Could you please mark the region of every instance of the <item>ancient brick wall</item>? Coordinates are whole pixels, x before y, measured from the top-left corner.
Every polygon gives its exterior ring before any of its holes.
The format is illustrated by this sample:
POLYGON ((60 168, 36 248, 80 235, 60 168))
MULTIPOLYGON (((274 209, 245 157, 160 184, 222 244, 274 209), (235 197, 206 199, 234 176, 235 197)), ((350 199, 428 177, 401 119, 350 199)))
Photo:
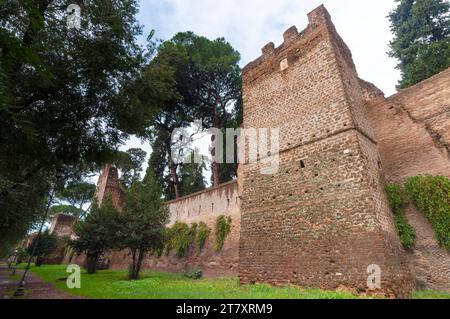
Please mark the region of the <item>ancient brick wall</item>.
POLYGON ((381 91, 369 83, 362 82, 370 120, 375 132, 375 137, 377 141, 387 182, 401 182, 412 176, 423 174, 450 176, 450 80, 450 68, 441 73, 386 99, 381 91))
POLYGON ((123 206, 124 198, 124 192, 119 182, 119 173, 117 168, 110 164, 106 164, 99 178, 97 183, 96 194, 95 196, 100 206, 107 195, 111 196, 113 204, 117 209, 121 210, 123 206))
MULTIPOLYGON (((167 226, 171 227, 177 221, 189 224, 204 222, 210 228, 210 234, 201 252, 194 241, 191 246, 189 256, 181 258, 177 257, 173 251, 167 256, 163 255, 159 257, 147 256, 143 262, 143 268, 162 271, 179 272, 191 270, 199 266, 205 275, 212 277, 237 276, 239 257, 240 215, 240 203, 239 190, 237 181, 232 181, 179 199, 167 202, 170 214, 170 220, 167 226), (214 251, 216 222, 220 215, 231 216, 231 230, 224 242, 224 246, 220 252, 214 251)), ((113 202, 123 205, 124 195, 118 184, 117 170, 111 170, 108 164, 98 180, 97 191, 98 201, 101 203, 107 194, 113 194, 113 202)), ((106 253, 104 257, 110 268, 127 269, 132 262, 131 256, 128 251, 106 253)), ((85 255, 75 256, 69 252, 64 258, 64 263, 73 263, 84 265, 85 255)), ((121 209, 122 205, 117 207, 121 209)))
MULTIPOLYGON (((237 182, 233 181, 228 183, 193 194, 167 203, 169 207, 170 217, 169 227, 178 221, 188 224, 204 222, 209 227, 211 231, 203 249, 200 251, 195 242, 191 245, 189 255, 179 259, 172 250, 169 256, 162 255, 161 257, 147 257, 143 263, 143 267, 147 269, 176 272, 191 270, 197 266, 201 268, 203 272, 206 276, 236 276, 238 270, 239 254, 240 216, 240 202, 237 182), (230 216, 232 221, 232 226, 231 231, 225 240, 222 250, 219 252, 214 252, 216 220, 221 215, 230 216)), ((112 254, 110 258, 110 266, 113 268, 128 268, 131 262, 131 259, 127 251, 123 251, 112 254)))
MULTIPOLYGON (((265 282, 277 284, 289 283, 331 289, 345 287, 361 292, 367 290, 367 267, 374 263, 382 268, 382 292, 389 295, 405 296, 414 288, 406 257, 399 241, 385 195, 380 159, 365 107, 363 96, 349 50, 337 33, 325 8, 321 6, 308 15, 310 25, 299 34, 294 27, 286 31, 283 44, 277 48, 271 43, 264 47, 262 56, 245 67, 243 76, 244 128, 280 128, 281 146, 279 173, 272 175, 261 175, 260 163, 243 165, 243 195, 241 207, 241 224, 239 276, 242 283, 265 282)), ((269 154, 259 154, 264 159, 269 154)))
MULTIPOLYGON (((449 154, 450 138, 450 68, 441 73, 396 94, 386 99, 381 91, 372 84, 361 81, 365 101, 378 145, 387 182, 403 182, 409 177, 424 174, 450 176, 450 158, 449 154)), ((424 215, 413 206, 409 205, 406 211, 406 216, 416 232, 416 245, 408 253, 411 268, 418 288, 424 289, 450 290, 450 254, 444 249, 439 247, 432 227, 424 215)))
POLYGON ((57 247, 53 252, 41 260, 46 264, 60 264, 64 262, 66 255, 67 251, 66 242, 68 238, 70 238, 73 233, 73 227, 77 219, 76 217, 70 215, 62 214, 57 214, 53 219, 49 231, 52 234, 56 235, 58 239, 57 247))
MULTIPOLYGON (((148 269, 181 272, 199 266, 207 276, 239 276, 242 283, 261 282, 319 287, 326 289, 346 288, 358 292, 367 292, 367 266, 375 264, 381 267, 381 289, 374 292, 399 297, 407 296, 414 287, 413 274, 419 282, 427 281, 438 287, 449 287, 441 273, 449 259, 431 240, 417 214, 408 213, 408 217, 418 232, 418 246, 410 262, 414 275, 410 270, 405 252, 401 245, 384 190, 386 182, 403 181, 408 177, 420 174, 445 175, 450 177, 450 69, 386 99, 383 93, 373 85, 358 78, 350 51, 335 29, 325 8, 321 6, 308 14, 309 24, 301 33, 293 26, 284 33, 284 43, 276 48, 271 42, 262 49, 262 56, 245 67, 243 75, 244 128, 280 128, 280 168, 276 174, 268 175, 261 174, 262 160, 276 157, 257 149, 259 162, 239 166, 239 183, 231 182, 168 203, 171 216, 169 226, 178 221, 190 224, 204 221, 212 231, 202 252, 193 243, 188 258, 179 258, 174 255, 146 258, 143 266, 148 269), (218 215, 232 216, 232 230, 220 253, 213 250, 215 225, 218 215), (422 261, 426 261, 427 272, 423 272, 422 261)), ((119 185, 117 169, 108 164, 99 179, 97 193, 100 205, 107 194, 112 194, 114 205, 121 210, 123 203, 123 191, 119 185)), ((112 268, 127 268, 132 260, 126 251, 108 255, 112 268)), ((256 147, 243 140, 246 151, 256 147)))

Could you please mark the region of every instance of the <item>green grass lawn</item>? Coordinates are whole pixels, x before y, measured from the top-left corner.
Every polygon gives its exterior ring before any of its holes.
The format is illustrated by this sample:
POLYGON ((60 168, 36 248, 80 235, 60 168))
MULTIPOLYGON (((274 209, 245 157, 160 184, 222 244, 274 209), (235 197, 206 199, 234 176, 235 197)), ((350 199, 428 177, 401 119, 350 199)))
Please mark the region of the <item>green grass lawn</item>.
MULTIPOLYGON (((353 299, 358 297, 349 293, 300 288, 292 286, 283 288, 260 284, 240 286, 236 278, 212 279, 203 279, 195 280, 187 278, 180 274, 174 274, 146 271, 142 271, 142 279, 137 281, 128 281, 126 270, 111 270, 99 271, 95 274, 91 275, 82 272, 81 279, 81 289, 68 289, 66 285, 66 265, 47 266, 35 267, 30 269, 45 281, 53 283, 58 287, 71 294, 89 298, 102 299, 106 298, 111 299, 353 299)), ((413 298, 421 299, 450 298, 450 294, 432 291, 423 291, 414 293, 413 298)))

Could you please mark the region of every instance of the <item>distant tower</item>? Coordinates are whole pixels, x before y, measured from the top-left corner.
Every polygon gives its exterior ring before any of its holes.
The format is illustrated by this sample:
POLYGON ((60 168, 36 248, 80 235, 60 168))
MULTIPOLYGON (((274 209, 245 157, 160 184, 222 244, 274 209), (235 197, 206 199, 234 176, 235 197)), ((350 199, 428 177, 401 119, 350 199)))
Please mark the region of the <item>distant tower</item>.
POLYGON ((119 176, 117 168, 110 164, 106 164, 98 180, 97 184, 96 193, 96 197, 99 205, 101 205, 108 194, 110 194, 112 198, 112 201, 115 207, 121 211, 123 204, 124 191, 120 185, 119 176))
MULTIPOLYGON (((242 283, 265 282, 276 284, 295 284, 331 289, 343 287, 362 292, 368 291, 368 267, 374 264, 381 268, 381 288, 378 292, 390 295, 407 296, 414 285, 386 198, 380 160, 374 136, 367 118, 358 78, 350 51, 337 33, 326 9, 322 5, 308 15, 310 25, 300 34, 294 26, 284 33, 284 43, 276 49, 271 42, 262 49, 262 56, 245 67, 243 73, 244 128, 280 128, 280 169, 276 175, 261 175, 260 164, 243 164, 243 195, 241 207, 240 265, 239 275, 242 283)), ((271 154, 258 154, 263 158, 271 154)))

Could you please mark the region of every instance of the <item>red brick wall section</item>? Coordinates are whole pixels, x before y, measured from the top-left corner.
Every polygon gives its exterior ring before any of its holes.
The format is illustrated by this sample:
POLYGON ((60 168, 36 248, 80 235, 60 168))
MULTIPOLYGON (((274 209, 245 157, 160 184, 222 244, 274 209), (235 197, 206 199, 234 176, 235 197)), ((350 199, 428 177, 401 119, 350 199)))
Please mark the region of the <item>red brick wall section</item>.
POLYGON ((442 175, 450 177, 450 103, 450 68, 441 73, 397 94, 385 99, 377 88, 364 81, 362 86, 364 90, 370 121, 375 130, 375 134, 381 156, 385 174, 388 182, 401 182, 412 176, 423 174, 442 175))
POLYGON ((378 153, 356 73, 349 50, 337 34, 323 5, 308 15, 310 23, 306 30, 297 34, 293 27, 285 33, 285 42, 277 49, 270 44, 263 48, 263 56, 244 68, 244 127, 249 128, 280 128, 281 141, 280 170, 276 175, 260 175, 260 164, 243 165, 243 196, 241 204, 241 224, 239 276, 242 283, 265 282, 276 284, 293 284, 331 289, 343 287, 360 292, 367 292, 367 267, 374 263, 382 268, 382 287, 380 293, 392 296, 407 296, 413 288, 413 281, 387 205, 378 153), (287 59, 288 69, 280 69, 280 61, 287 59))
POLYGON ((106 164, 104 169, 98 180, 96 192, 96 197, 100 206, 106 197, 109 193, 112 197, 112 201, 114 205, 117 209, 121 210, 123 206, 124 196, 124 192, 119 182, 119 174, 117 168, 110 164, 106 164))
POLYGON ((444 248, 439 246, 434 229, 424 214, 417 209, 414 205, 409 205, 405 211, 409 222, 413 226, 416 231, 416 243, 414 249, 408 253, 412 269, 414 269, 414 276, 416 280, 418 289, 430 289, 450 292, 450 252, 444 248))

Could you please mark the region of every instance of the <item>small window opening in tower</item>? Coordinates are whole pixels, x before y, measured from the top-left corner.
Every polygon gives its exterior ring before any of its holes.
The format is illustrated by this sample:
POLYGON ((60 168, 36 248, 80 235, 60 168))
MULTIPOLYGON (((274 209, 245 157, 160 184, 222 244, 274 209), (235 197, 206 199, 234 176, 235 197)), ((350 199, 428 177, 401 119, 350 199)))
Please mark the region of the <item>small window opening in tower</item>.
POLYGON ((284 71, 285 70, 289 67, 288 63, 288 59, 286 58, 280 61, 280 71, 284 71))

